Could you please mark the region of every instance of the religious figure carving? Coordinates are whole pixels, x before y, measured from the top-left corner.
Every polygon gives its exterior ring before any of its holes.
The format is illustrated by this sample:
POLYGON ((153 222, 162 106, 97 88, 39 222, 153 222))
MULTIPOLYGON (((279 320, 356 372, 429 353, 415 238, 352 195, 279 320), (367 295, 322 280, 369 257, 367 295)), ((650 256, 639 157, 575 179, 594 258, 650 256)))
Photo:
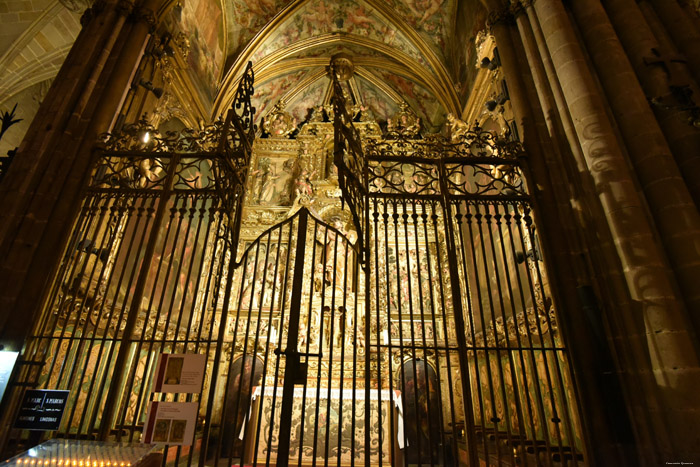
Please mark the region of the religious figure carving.
POLYGON ((449 130, 449 135, 451 142, 456 142, 464 138, 467 133, 469 129, 468 125, 463 121, 459 119, 452 113, 448 113, 447 118, 447 126, 449 130))
POLYGON ((322 122, 324 121, 324 117, 323 113, 324 111, 323 106, 320 105, 313 108, 310 120, 310 122, 322 122))
POLYGON ((331 67, 337 78, 341 81, 346 81, 351 78, 354 72, 354 66, 350 56, 341 53, 334 55, 331 59, 331 67))
POLYGON ((278 103, 268 115, 263 120, 263 129, 273 137, 277 137, 279 138, 288 136, 289 134, 293 132, 296 126, 296 119, 290 114, 284 110, 285 106, 284 103, 278 103))
POLYGON ((402 102, 400 105, 400 110, 391 118, 387 120, 387 128, 389 133, 397 133, 412 137, 417 136, 421 128, 421 120, 410 108, 406 102, 402 102))
POLYGON ((270 165, 269 169, 264 175, 263 180, 262 187, 259 200, 261 204, 270 204, 272 200, 275 193, 275 184, 276 180, 280 178, 280 175, 276 173, 275 165, 270 165))
POLYGON ((301 201, 305 201, 310 200, 313 195, 313 186, 311 181, 311 177, 315 174, 315 171, 310 172, 303 167, 295 180, 295 191, 296 199, 301 201))

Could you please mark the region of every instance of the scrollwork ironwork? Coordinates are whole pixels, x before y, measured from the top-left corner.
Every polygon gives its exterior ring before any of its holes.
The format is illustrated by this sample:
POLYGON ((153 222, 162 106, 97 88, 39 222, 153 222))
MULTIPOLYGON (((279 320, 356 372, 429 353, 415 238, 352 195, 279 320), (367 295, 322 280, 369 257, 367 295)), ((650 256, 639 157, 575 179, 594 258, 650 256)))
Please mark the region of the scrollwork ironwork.
POLYGON ((368 164, 369 174, 369 188, 371 193, 401 193, 410 194, 415 196, 440 194, 439 175, 436 165, 429 163, 406 163, 395 160, 382 162, 370 160, 368 164))
POLYGON ((445 169, 447 188, 452 196, 462 195, 467 196, 527 196, 520 168, 512 164, 455 164, 445 164, 445 169))
POLYGON ((368 168, 368 187, 372 194, 391 195, 469 197, 483 196, 492 197, 526 197, 527 192, 519 165, 519 159, 524 153, 520 142, 506 140, 477 126, 451 134, 449 140, 439 135, 418 139, 404 132, 390 133, 391 139, 378 139, 366 138, 364 146, 368 168))
POLYGON ((101 148, 103 152, 138 154, 167 153, 203 153, 215 151, 223 133, 223 124, 220 119, 198 130, 189 128, 178 132, 174 131, 168 131, 163 134, 148 122, 147 115, 137 122, 124 125, 120 131, 113 133, 105 133, 100 136, 101 148))

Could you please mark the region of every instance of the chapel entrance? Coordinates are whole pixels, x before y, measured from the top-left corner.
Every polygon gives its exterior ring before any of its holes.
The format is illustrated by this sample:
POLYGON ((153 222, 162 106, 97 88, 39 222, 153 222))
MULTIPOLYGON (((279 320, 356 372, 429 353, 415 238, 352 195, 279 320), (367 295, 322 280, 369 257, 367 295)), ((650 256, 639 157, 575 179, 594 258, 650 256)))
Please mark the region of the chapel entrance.
POLYGON ((371 446, 365 444, 365 417, 378 407, 377 389, 367 390, 366 339, 363 270, 359 267, 357 249, 338 229, 315 218, 305 207, 293 216, 269 230, 245 248, 234 275, 224 341, 227 347, 218 382, 214 388, 215 411, 221 414, 220 423, 214 420, 204 462, 225 465, 243 464, 250 465, 324 464, 331 461, 335 465, 364 464, 364 450, 379 450, 379 427, 375 424, 369 437, 371 446))

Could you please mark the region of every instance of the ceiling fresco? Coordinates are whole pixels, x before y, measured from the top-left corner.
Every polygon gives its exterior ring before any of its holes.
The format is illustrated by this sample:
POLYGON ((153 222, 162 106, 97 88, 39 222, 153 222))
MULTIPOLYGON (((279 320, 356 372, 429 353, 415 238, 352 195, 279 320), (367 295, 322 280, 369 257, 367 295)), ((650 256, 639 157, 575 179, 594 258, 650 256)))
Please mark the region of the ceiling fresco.
POLYGON ((385 54, 380 51, 345 42, 339 42, 329 45, 324 45, 308 48, 291 56, 290 58, 328 57, 341 53, 347 54, 358 58, 367 57, 380 57, 390 60, 394 60, 393 58, 385 54))
POLYGON ((456 11, 458 0, 381 0, 395 11, 418 32, 441 54, 445 49, 453 32, 452 19, 456 11))
POLYGON ((258 121, 271 110, 278 101, 295 85, 299 83, 308 72, 305 70, 300 70, 276 78, 267 82, 259 84, 255 86, 255 92, 252 99, 252 104, 256 110, 256 118, 258 121))
POLYGON ((475 81, 477 72, 477 53, 474 45, 479 32, 484 30, 487 16, 486 10, 479 3, 471 4, 468 8, 463 1, 457 10, 454 21, 461 26, 455 30, 449 60, 456 89, 461 103, 465 104, 475 81), (469 44, 468 47, 456 47, 455 44, 469 44))
POLYGON ((208 102, 213 101, 220 79, 223 65, 224 51, 223 13, 219 2, 208 0, 189 0, 184 2, 179 2, 173 7, 165 21, 168 29, 174 35, 182 32, 189 41, 189 52, 186 59, 190 70, 190 75, 199 90, 208 102), (202 22, 201 18, 208 18, 202 22))
POLYGON ((439 130, 446 120, 446 110, 442 107, 433 94, 424 87, 417 83, 397 74, 381 69, 370 69, 369 70, 383 81, 391 86, 401 97, 417 114, 422 119, 423 127, 430 132, 435 132, 439 130))
POLYGON ((331 2, 324 0, 311 0, 285 21, 269 36, 252 57, 254 64, 274 51, 313 37, 332 34, 337 35, 345 34, 363 37, 387 45, 404 53, 422 65, 429 66, 427 62, 415 45, 382 15, 375 9, 360 1, 354 0, 342 0, 331 2))
POLYGON ((384 122, 393 116, 399 109, 398 105, 388 96, 367 80, 356 76, 356 80, 363 105, 369 108, 375 119, 379 120, 384 122))
POLYGON ((286 108, 289 113, 299 122, 305 121, 309 110, 321 104, 323 101, 330 83, 328 76, 323 76, 302 90, 288 101, 286 108))
POLYGON ((408 103, 422 120, 426 131, 440 131, 448 113, 461 113, 474 80, 475 72, 473 45, 476 34, 484 26, 485 16, 475 0, 220 0, 224 3, 225 66, 219 92, 214 101, 213 115, 221 114, 230 105, 240 76, 248 61, 252 61, 256 77, 255 107, 258 123, 281 101, 298 122, 305 120, 309 109, 321 104, 327 92, 328 80, 324 75, 331 56, 340 53, 349 55, 356 67, 355 88, 364 103, 378 120, 386 120, 396 113, 402 102, 408 103))
POLYGON ((289 0, 224 0, 225 11, 227 48, 227 56, 229 60, 234 59, 258 32, 291 1, 289 0))

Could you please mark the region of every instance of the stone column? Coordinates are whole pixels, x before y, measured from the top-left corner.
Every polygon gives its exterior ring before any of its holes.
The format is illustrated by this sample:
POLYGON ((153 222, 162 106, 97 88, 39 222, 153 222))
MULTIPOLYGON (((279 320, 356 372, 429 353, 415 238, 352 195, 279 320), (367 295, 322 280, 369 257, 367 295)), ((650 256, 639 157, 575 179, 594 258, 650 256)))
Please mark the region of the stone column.
POLYGON ((676 0, 646 0, 650 2, 669 34, 672 38, 677 48, 681 51, 688 61, 688 65, 692 72, 696 81, 700 83, 700 30, 696 29, 695 24, 691 17, 687 14, 676 0))
MULTIPOLYGON (((640 8, 652 9, 645 1, 638 5, 634 0, 603 0, 603 4, 648 100, 658 103, 652 107, 696 206, 700 208, 700 180, 695 174, 700 173, 700 132, 688 122, 689 112, 682 110, 683 104, 674 97, 671 86, 686 86, 693 92, 691 96, 698 96, 698 89, 692 79, 684 70, 681 57, 674 54, 673 45, 662 40, 665 33, 654 29, 640 8)), ((653 10, 648 12, 655 16, 653 10)))
MULTIPOLYGON (((700 290, 697 286, 697 279, 700 275, 700 249, 696 248, 700 233, 700 215, 689 193, 668 145, 643 92, 632 67, 599 0, 581 0, 570 4, 582 35, 624 140, 626 148, 646 198, 665 247, 696 329, 700 329, 700 290)), ((639 31, 635 29, 635 35, 639 36, 639 31)))
POLYGON ((0 202, 3 208, 0 212, 0 307, 7 311, 0 316, 0 341, 8 348, 20 348, 42 304, 72 225, 72 221, 79 208, 79 194, 90 167, 91 153, 98 134, 107 130, 116 112, 150 31, 156 26, 154 12, 162 0, 147 0, 136 5, 125 0, 105 0, 96 2, 83 16, 84 26, 32 124, 0 189, 0 202))
MULTIPOLYGON (((599 413, 595 416, 586 416, 590 427, 586 430, 587 442, 590 447, 585 461, 591 465, 639 465, 636 454, 631 446, 631 430, 626 406, 614 406, 621 398, 619 376, 610 357, 610 350, 604 338, 595 339, 597 319, 602 320, 599 307, 594 306, 583 313, 590 318, 578 321, 574 327, 576 337, 580 342, 583 334, 589 333, 589 347, 582 355, 573 355, 580 364, 577 382, 580 389, 579 396, 585 412, 594 407, 599 413)), ((561 89, 556 81, 550 82, 546 68, 553 72, 546 50, 540 50, 535 34, 527 16, 520 8, 516 8, 516 21, 526 56, 528 68, 532 71, 537 94, 551 134, 564 145, 567 137, 571 138, 571 149, 562 148, 558 153, 558 159, 549 166, 564 165, 569 169, 559 182, 573 184, 580 175, 573 167, 575 162, 573 152, 580 152, 577 138, 571 134, 573 127, 565 107, 561 116, 557 101, 562 102, 561 89), (568 131, 563 128, 563 120, 567 120, 568 131)), ((586 183, 578 183, 576 187, 570 188, 568 197, 560 189, 557 196, 562 196, 564 200, 576 206, 580 215, 578 222, 578 235, 587 247, 583 254, 599 256, 603 253, 594 249, 606 250, 608 256, 614 256, 614 245, 610 239, 603 241, 602 235, 595 238, 590 235, 594 230, 601 230, 592 217, 590 204, 585 197, 578 195, 582 191, 593 193, 586 183)), ((607 267, 600 271, 601 275, 608 276, 606 280, 624 286, 624 280, 621 271, 614 267, 607 267)), ((579 290, 595 289, 600 297, 606 295, 599 285, 589 286, 591 279, 587 277, 579 281, 579 290)), ((614 302, 624 306, 617 297, 614 302)), ((562 310, 561 314, 569 314, 562 310)))
MULTIPOLYGON (((537 0, 533 6, 575 126, 589 172, 592 177, 622 264, 631 298, 636 304, 638 313, 631 317, 628 338, 646 346, 647 355, 638 355, 642 360, 637 363, 643 367, 648 362, 653 370, 655 385, 662 401, 660 406, 655 406, 652 398, 648 410, 655 431, 660 437, 667 433, 670 439, 659 448, 663 456, 682 452, 698 444, 694 443, 695 434, 689 434, 683 426, 695 426, 698 422, 698 414, 687 411, 687 402, 695 400, 700 376, 695 338, 689 331, 689 320, 682 301, 676 294, 673 283, 669 279, 672 275, 647 214, 644 202, 637 192, 634 175, 628 166, 595 81, 561 0, 537 0), (644 335, 635 335, 640 326, 644 335)), ((653 463, 663 459, 649 459, 653 463)))

